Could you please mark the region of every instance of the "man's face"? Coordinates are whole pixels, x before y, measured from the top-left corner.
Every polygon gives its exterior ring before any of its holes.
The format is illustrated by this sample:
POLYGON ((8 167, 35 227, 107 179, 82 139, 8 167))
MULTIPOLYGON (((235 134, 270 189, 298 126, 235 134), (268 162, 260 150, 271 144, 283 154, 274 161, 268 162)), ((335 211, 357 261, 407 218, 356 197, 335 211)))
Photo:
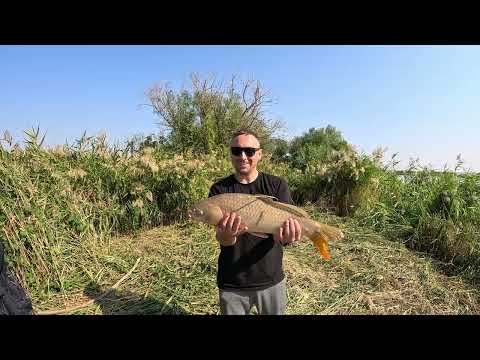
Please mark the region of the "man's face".
POLYGON ((231 158, 233 166, 238 174, 244 175, 248 175, 254 171, 255 171, 256 167, 262 156, 262 150, 260 149, 260 145, 258 141, 254 136, 248 135, 239 135, 231 142, 231 147, 252 148, 258 149, 253 156, 249 157, 243 150, 239 156, 231 154, 231 158))

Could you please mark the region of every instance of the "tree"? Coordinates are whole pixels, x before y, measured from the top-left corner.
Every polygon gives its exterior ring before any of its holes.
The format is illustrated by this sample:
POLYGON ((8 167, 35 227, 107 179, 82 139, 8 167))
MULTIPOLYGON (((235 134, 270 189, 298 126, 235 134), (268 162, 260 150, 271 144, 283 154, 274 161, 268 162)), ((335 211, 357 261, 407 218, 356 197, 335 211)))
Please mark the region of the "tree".
POLYGON ((326 161, 333 151, 348 151, 351 147, 341 134, 334 126, 329 125, 325 128, 310 128, 308 132, 299 137, 294 138, 290 147, 291 160, 293 165, 298 168, 304 170, 308 164, 313 161, 326 161))
POLYGON ((220 146, 228 146, 233 133, 240 128, 251 130, 257 133, 262 143, 268 147, 273 136, 283 126, 279 121, 267 118, 265 114, 265 107, 272 102, 259 83, 252 80, 241 82, 239 86, 234 75, 227 86, 218 83, 214 77, 207 79, 202 79, 196 74, 192 74, 191 78, 192 89, 176 92, 169 88, 168 84, 156 86, 148 90, 147 95, 154 114, 160 118, 158 124, 168 143, 174 150, 181 150, 190 149, 196 152, 210 152, 220 146))
POLYGON ((280 161, 287 160, 287 155, 289 152, 289 144, 287 140, 279 138, 273 138, 271 142, 272 145, 271 148, 266 150, 272 153, 272 159, 276 161, 280 161))

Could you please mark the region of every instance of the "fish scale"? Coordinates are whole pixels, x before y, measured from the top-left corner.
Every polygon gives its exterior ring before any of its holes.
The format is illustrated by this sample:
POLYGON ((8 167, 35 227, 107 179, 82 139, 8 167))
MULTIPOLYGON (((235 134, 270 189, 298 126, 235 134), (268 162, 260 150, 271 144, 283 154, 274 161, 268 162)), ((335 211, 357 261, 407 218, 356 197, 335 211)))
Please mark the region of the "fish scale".
POLYGON ((297 219, 305 232, 306 236, 311 233, 314 227, 313 221, 303 217, 303 218, 289 212, 274 207, 263 202, 262 198, 249 195, 240 194, 233 202, 231 194, 220 194, 221 198, 211 201, 212 206, 214 204, 227 211, 239 214, 243 221, 242 221, 252 232, 265 233, 274 233, 289 217, 297 219))

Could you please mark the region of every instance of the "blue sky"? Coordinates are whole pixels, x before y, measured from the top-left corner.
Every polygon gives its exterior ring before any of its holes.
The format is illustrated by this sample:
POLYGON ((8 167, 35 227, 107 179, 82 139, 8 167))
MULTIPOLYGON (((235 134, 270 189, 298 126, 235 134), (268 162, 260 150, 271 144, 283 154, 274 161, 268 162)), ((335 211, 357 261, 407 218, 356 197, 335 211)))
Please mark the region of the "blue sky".
POLYGON ((396 152, 405 165, 411 157, 419 157, 422 163, 440 167, 454 165, 457 154, 461 153, 467 166, 480 172, 480 152, 476 148, 480 131, 480 46, 114 46, 99 45, 95 46, 0 46, 0 132, 7 130, 18 140, 22 139, 22 131, 38 125, 47 133, 46 144, 58 144, 78 138, 85 131, 91 135, 105 130, 112 142, 140 133, 146 134, 158 131, 157 119, 148 108, 139 105, 147 102, 145 94, 148 88, 163 81, 169 81, 175 89, 188 84, 189 73, 197 72, 204 76, 212 73, 226 80, 233 74, 259 80, 277 101, 268 108, 271 116, 282 119, 286 126, 284 136, 289 137, 300 135, 312 127, 335 126, 358 149, 370 152, 377 146, 388 147, 388 156, 396 152))

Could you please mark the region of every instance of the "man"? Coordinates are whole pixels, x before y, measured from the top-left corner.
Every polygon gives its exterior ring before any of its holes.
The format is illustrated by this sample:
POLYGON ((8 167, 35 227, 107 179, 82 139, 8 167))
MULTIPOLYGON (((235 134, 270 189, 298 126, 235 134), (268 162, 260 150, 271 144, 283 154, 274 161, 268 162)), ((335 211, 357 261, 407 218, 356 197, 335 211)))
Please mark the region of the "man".
MULTIPOLYGON (((283 224, 278 233, 265 238, 258 237, 248 233, 238 214, 233 212, 225 214, 216 227, 216 236, 221 248, 218 264, 217 284, 219 288, 221 314, 228 315, 249 314, 254 305, 260 314, 279 315, 284 313, 286 306, 286 283, 282 265, 283 257, 283 246, 299 240, 301 236, 301 228, 297 220, 289 219, 283 224)), ((239 131, 233 135, 231 143, 231 159, 235 173, 215 183, 210 190, 209 197, 223 193, 235 193, 262 194, 276 197, 279 201, 292 204, 291 196, 287 183, 281 178, 268 174, 258 172, 257 166, 262 157, 262 151, 258 138, 252 131, 239 131)))

